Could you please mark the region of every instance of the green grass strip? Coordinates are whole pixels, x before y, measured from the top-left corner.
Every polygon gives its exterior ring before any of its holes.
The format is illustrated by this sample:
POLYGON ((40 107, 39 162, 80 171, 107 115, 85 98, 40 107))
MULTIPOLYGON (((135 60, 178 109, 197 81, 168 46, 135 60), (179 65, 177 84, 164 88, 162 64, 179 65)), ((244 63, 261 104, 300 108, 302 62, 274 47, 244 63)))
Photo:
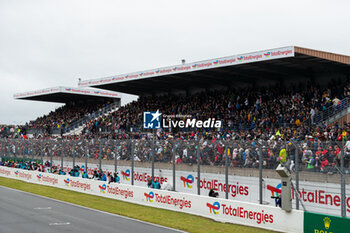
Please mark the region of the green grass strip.
POLYGON ((195 233, 206 232, 213 232, 217 233, 232 232, 252 233, 259 232, 271 232, 271 231, 250 227, 225 223, 216 222, 210 219, 198 216, 167 210, 144 206, 116 200, 82 193, 53 187, 29 183, 13 179, 0 177, 0 185, 11 188, 16 189, 35 194, 91 208, 107 212, 125 216, 136 219, 169 227, 195 233))

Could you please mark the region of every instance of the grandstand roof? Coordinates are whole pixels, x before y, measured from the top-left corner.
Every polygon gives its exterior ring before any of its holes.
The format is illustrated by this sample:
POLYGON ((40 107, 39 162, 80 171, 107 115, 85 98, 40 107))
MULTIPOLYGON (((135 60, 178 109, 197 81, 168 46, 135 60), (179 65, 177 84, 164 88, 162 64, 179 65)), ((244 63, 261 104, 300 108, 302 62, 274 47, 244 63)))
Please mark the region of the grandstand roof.
POLYGON ((110 101, 112 102, 116 100, 121 98, 121 94, 114 92, 89 88, 91 89, 86 89, 70 87, 55 87, 39 90, 27 92, 14 94, 14 99, 29 100, 50 102, 65 103, 82 101, 85 102, 92 101, 90 102, 110 101))
POLYGON ((259 81, 278 81, 282 79, 292 79, 296 77, 309 78, 318 74, 337 73, 350 76, 350 56, 336 54, 293 46, 285 47, 243 54, 178 65, 131 73, 90 80, 84 80, 79 83, 79 87, 93 87, 139 95, 150 94, 161 92, 168 92, 188 90, 192 88, 209 88, 214 84, 225 86, 231 86, 237 83, 246 83, 250 84, 259 81))

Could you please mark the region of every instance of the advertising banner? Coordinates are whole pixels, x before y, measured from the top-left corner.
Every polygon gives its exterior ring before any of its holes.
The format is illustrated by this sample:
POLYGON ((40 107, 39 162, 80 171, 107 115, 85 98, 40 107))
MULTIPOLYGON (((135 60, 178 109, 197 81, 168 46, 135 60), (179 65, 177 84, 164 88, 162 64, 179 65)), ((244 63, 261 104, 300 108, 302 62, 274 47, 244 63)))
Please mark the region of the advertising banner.
POLYGON ((309 212, 305 212, 304 215, 304 232, 307 233, 346 233, 350 232, 350 219, 348 218, 344 218, 330 215, 318 214, 309 212))
POLYGON ((224 199, 179 192, 175 192, 129 185, 104 182, 90 179, 85 179, 71 176, 37 172, 5 167, 0 167, 0 176, 22 180, 28 182, 72 190, 88 194, 111 198, 138 204, 171 210, 210 218, 217 221, 226 222, 286 232, 302 232, 303 228, 302 224, 289 224, 292 222, 299 223, 303 222, 303 211, 294 210, 290 212, 286 212, 278 208, 270 206, 224 199))

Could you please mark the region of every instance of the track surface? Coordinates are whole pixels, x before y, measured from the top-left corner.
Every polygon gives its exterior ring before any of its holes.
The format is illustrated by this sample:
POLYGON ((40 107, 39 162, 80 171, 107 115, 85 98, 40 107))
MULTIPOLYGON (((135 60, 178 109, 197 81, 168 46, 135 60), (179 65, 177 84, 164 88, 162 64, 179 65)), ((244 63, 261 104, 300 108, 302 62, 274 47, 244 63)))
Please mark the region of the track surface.
POLYGON ((179 231, 119 216, 72 205, 38 196, 27 193, 9 189, 0 186, 0 233, 51 233, 62 232, 85 233, 141 233, 178 233, 179 231))

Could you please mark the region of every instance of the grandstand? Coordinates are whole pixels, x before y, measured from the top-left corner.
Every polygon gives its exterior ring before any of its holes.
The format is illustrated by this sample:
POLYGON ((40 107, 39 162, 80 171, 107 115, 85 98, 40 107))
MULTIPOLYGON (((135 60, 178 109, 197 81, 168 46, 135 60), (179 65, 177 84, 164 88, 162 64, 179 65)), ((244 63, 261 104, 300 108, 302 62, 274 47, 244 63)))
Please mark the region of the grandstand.
POLYGON ((84 124, 107 113, 115 111, 120 105, 122 95, 119 93, 96 89, 90 89, 66 87, 54 87, 45 89, 15 94, 13 98, 21 100, 27 100, 49 102, 63 103, 63 106, 45 116, 37 118, 36 120, 27 123, 26 132, 29 136, 46 134, 51 135, 67 135, 74 131, 73 133, 80 132, 84 124))
MULTIPOLYGON (((79 83, 79 88, 52 88, 34 92, 15 94, 15 99, 45 101, 65 103, 63 107, 45 116, 28 123, 23 131, 35 138, 46 136, 45 140, 20 141, 2 140, 0 146, 1 155, 7 158, 6 166, 37 170, 38 168, 57 172, 63 169, 67 172, 78 163, 92 176, 93 170, 86 167, 98 167, 99 176, 111 178, 111 170, 117 171, 117 163, 122 167, 125 184, 144 185, 147 172, 161 177, 161 170, 166 171, 164 176, 170 181, 170 164, 179 169, 180 175, 172 173, 174 190, 194 193, 195 189, 187 190, 184 183, 192 181, 186 176, 195 170, 193 165, 197 163, 198 179, 197 186, 198 194, 208 188, 199 186, 207 179, 225 174, 227 183, 230 175, 230 183, 238 173, 241 180, 234 185, 250 188, 249 195, 231 196, 235 199, 262 203, 262 198, 258 199, 257 193, 262 194, 262 185, 257 188, 254 176, 262 181, 264 168, 264 180, 275 176, 274 168, 282 162, 301 176, 295 179, 306 182, 303 186, 310 194, 319 188, 307 182, 317 182, 320 186, 326 180, 335 186, 324 185, 324 190, 338 197, 340 176, 350 173, 350 156, 343 155, 350 152, 350 125, 347 120, 350 113, 350 57, 320 51, 291 46, 286 47, 172 66, 91 80, 84 80, 79 83), (143 112, 159 110, 164 115, 181 115, 200 120, 216 118, 222 122, 221 128, 178 128, 160 129, 154 134, 143 128, 143 112), (121 94, 115 92, 121 92, 138 95, 140 99, 120 107, 121 94), (41 163, 34 166, 27 162, 12 163, 22 151, 23 159, 40 159, 41 163), (201 168, 209 178, 200 179, 201 168), (59 136, 66 140, 58 141, 51 136, 59 136), (98 91, 82 88, 100 88, 98 91), (43 165, 44 158, 51 161, 43 165), (159 169, 158 175, 155 166, 156 162, 159 169), (345 172, 340 174, 339 166, 345 172)), ((319 212, 324 211, 324 206, 308 202, 309 207, 319 212)), ((228 194, 222 176, 219 180, 221 185, 220 195, 228 194)), ((332 212, 339 214, 337 207, 327 205, 332 212)), ((11 138, 11 133, 3 133, 2 137, 11 138)), ((268 192, 277 188, 267 185, 268 192)))
MULTIPOLYGON (((81 87, 91 87, 134 94, 140 96, 139 100, 109 114, 84 121, 85 127, 78 132, 90 136, 97 133, 107 135, 141 133, 145 131, 142 127, 142 112, 160 110, 164 114, 186 114, 198 119, 205 119, 213 117, 223 122, 220 132, 224 134, 231 132, 250 131, 249 135, 261 135, 272 129, 272 134, 280 130, 286 135, 290 134, 286 128, 293 129, 298 129, 300 138, 311 135, 312 127, 326 124, 336 126, 336 121, 341 122, 340 127, 344 127, 348 106, 350 67, 350 57, 342 55, 314 50, 293 46, 285 47, 184 64, 131 73, 92 80, 84 80, 77 84, 81 87), (335 108, 334 103, 339 106, 335 108)), ((60 101, 67 102, 67 90, 59 98, 54 94, 39 93, 34 95, 18 94, 14 98, 29 100, 60 101)), ((75 95, 75 101, 85 101, 86 95, 75 95)), ((50 128, 58 127, 59 123, 50 124, 50 128)), ((89 106, 94 106, 98 102, 90 101, 89 106)), ((83 116, 77 115, 74 121, 80 120, 83 116)), ((35 120, 34 125, 29 123, 29 128, 35 128, 35 120)), ((294 138, 295 135, 289 135, 288 139, 294 138)), ((43 119, 36 119, 40 123, 43 119)), ((332 133, 337 134, 335 128, 332 133)), ((192 132, 187 131, 191 136, 192 132)))

